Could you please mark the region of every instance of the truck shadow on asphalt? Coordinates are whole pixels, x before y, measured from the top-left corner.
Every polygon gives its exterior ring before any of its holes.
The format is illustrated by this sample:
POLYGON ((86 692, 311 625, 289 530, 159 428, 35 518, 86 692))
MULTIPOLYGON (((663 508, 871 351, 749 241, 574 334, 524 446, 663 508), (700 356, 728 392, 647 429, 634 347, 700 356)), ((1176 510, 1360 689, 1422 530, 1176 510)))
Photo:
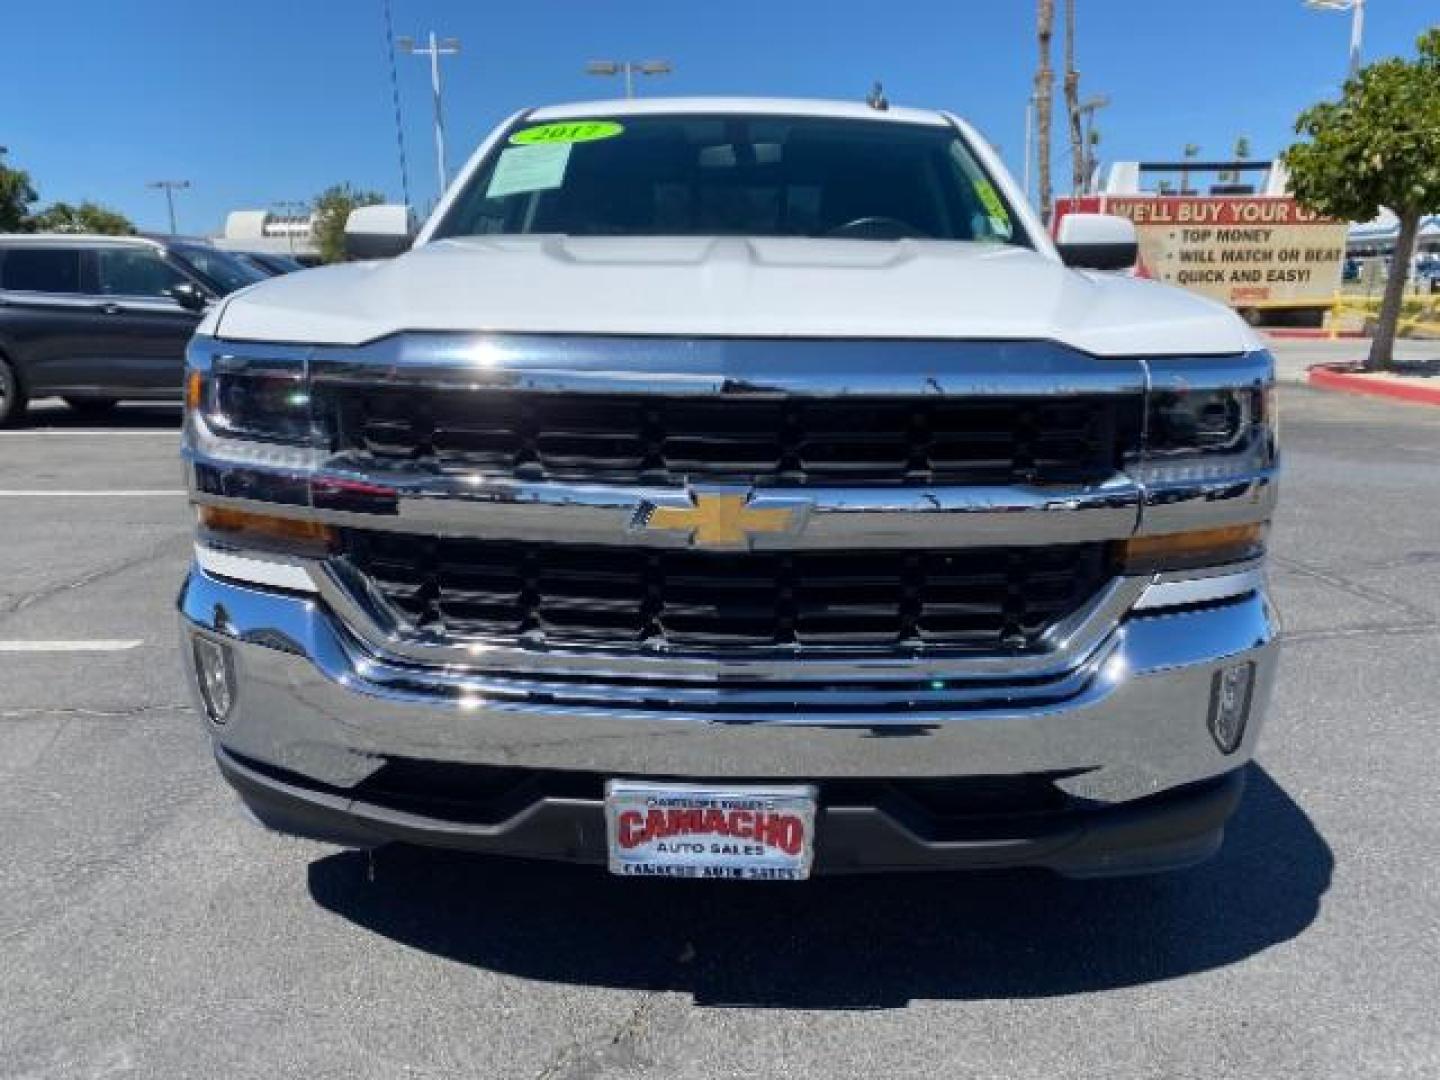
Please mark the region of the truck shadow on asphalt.
POLYGON ((377 851, 372 882, 362 853, 346 852, 320 859, 309 867, 309 889, 319 905, 379 935, 448 959, 530 979, 573 984, 689 993, 699 1005, 829 1009, 901 1008, 913 999, 1033 998, 1093 991, 1171 979, 1231 964, 1299 935, 1313 922, 1334 868, 1332 852, 1302 809, 1260 768, 1252 767, 1247 792, 1219 856, 1192 870, 1150 877, 1085 882, 1026 872, 820 878, 803 884, 754 885, 615 879, 602 870, 397 847, 377 851))

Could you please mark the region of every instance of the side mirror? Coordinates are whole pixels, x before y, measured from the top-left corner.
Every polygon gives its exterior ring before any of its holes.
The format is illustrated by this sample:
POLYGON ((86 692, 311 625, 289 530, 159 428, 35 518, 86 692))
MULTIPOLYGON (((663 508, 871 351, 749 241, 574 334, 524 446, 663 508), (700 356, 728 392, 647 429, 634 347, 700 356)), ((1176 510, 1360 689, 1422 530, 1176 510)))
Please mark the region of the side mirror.
POLYGON ((193 312, 202 312, 210 302, 210 297, 197 285, 191 282, 181 282, 171 287, 168 294, 185 310, 193 312))
POLYGON ((1056 245, 1062 260, 1067 266, 1097 270, 1119 270, 1132 267, 1138 259, 1138 236, 1133 222, 1127 218, 1111 215, 1088 213, 1070 213, 1061 219, 1056 238, 1056 245))
POLYGON ((415 230, 414 216, 409 206, 400 204, 381 204, 355 208, 348 216, 345 227, 345 253, 350 259, 366 259, 389 258, 403 253, 412 247, 415 230))

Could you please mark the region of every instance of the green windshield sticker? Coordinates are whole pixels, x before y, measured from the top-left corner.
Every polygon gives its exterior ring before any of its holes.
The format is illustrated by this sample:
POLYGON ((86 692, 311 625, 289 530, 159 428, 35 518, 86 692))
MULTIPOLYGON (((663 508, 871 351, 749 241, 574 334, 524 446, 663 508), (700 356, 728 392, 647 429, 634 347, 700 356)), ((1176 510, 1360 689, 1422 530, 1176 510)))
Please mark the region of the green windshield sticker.
POLYGON ((1007 228, 1009 224, 1009 214, 1003 202, 994 188, 988 180, 976 180, 974 185, 976 193, 987 213, 994 221, 1007 228))
POLYGON ((525 129, 511 135, 509 141, 518 145, 553 144, 567 144, 594 141, 619 136, 625 128, 619 122, 594 120, 583 120, 560 123, 553 123, 525 129))

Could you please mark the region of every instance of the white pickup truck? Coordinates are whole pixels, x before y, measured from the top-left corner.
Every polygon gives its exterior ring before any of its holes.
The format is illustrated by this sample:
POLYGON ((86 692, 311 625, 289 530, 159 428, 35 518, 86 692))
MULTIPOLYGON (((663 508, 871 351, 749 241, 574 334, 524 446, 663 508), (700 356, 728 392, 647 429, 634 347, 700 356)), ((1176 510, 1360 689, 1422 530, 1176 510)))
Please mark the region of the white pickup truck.
POLYGON ((599 864, 623 875, 790 881, 816 872, 1027 865, 1083 877, 1181 867, 1213 853, 1239 797, 1274 674, 1277 628, 1261 568, 1278 467, 1270 356, 1229 310, 1176 289, 1110 272, 1134 260, 1134 230, 1119 219, 1071 214, 1053 242, 985 140, 949 113, 790 100, 670 99, 555 106, 514 115, 481 146, 415 238, 400 211, 368 210, 351 222, 357 255, 398 255, 274 279, 218 302, 188 348, 184 458, 198 518, 195 558, 180 599, 183 657, 222 772, 265 825, 360 848, 398 841, 599 864))

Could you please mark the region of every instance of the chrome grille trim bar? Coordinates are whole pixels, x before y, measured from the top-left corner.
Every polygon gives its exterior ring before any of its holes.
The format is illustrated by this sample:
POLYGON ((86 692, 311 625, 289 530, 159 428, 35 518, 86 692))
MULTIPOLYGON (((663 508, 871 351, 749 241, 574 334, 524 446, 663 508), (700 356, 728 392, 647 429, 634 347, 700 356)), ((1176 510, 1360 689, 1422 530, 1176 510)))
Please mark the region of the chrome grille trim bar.
POLYGON ((402 700, 433 701, 439 695, 451 695, 463 709, 468 699, 525 703, 541 699, 551 706, 620 708, 642 713, 657 711, 706 714, 738 720, 750 712, 801 713, 823 710, 838 719, 849 713, 903 706, 911 709, 962 710, 989 707, 1037 706, 1070 700, 1083 691, 1118 643, 1113 636, 1078 666, 1048 678, 1023 681, 992 679, 987 681, 941 678, 882 681, 869 685, 845 685, 843 703, 838 701, 834 683, 747 682, 740 678, 700 682, 638 683, 581 678, 561 680, 544 671, 505 674, 466 669, 426 667, 414 668, 370 656, 352 642, 345 645, 352 666, 369 682, 402 700), (656 704, 651 695, 663 694, 663 704, 656 704))
MULTIPOLYGON (((813 646, 802 651, 755 650, 748 656, 734 649, 714 654, 592 648, 527 648, 511 642, 453 641, 418 632, 402 624, 361 578, 334 561, 275 559, 269 564, 308 578, 309 586, 352 636, 356 656, 410 670, 474 675, 502 680, 525 679, 535 682, 603 677, 629 685, 632 691, 647 685, 746 686, 863 683, 924 683, 935 680, 957 680, 1046 683, 1067 677, 1100 653, 1128 612, 1159 613, 1176 607, 1236 600, 1264 588, 1264 575, 1258 561, 1190 571, 1115 579, 1089 605, 1052 627, 1043 638, 1045 651, 1019 655, 948 655, 942 650, 864 654, 813 646)), ((234 576, 261 584, 273 584, 243 572, 234 576)))
MULTIPOLYGON (((1139 358, 1097 358, 1049 341, 984 341, 787 339, 411 333, 389 337, 356 347, 323 347, 310 352, 314 381, 359 381, 374 385, 418 385, 436 388, 499 388, 565 392, 723 395, 894 396, 1035 396, 1049 398, 1096 393, 1141 394, 1147 377, 1139 358)), ((229 352, 229 342, 216 345, 229 352)))
POLYGON ((1086 607, 1051 627, 1041 639, 1044 650, 1026 653, 980 654, 932 649, 859 651, 819 646, 790 649, 651 651, 639 648, 523 647, 511 641, 457 641, 418 631, 400 622, 360 576, 333 561, 309 566, 322 599, 369 653, 383 659, 471 671, 579 678, 601 676, 645 682, 752 683, 821 683, 884 681, 916 682, 955 678, 1047 679, 1072 671, 1098 648, 1149 585, 1148 577, 1114 578, 1086 607))
MULTIPOLYGON (((1137 529, 1142 489, 1124 476, 1100 484, 1055 487, 831 488, 754 488, 750 504, 761 509, 771 500, 802 500, 811 505, 804 531, 755 536, 754 549, 950 548, 1092 542, 1128 537, 1137 529)), ((670 531, 636 531, 631 525, 640 504, 668 505, 683 488, 500 481, 481 478, 393 478, 325 470, 311 476, 312 482, 357 482, 393 490, 391 512, 362 512, 280 504, 214 494, 214 490, 263 491, 263 470, 234 468, 197 458, 191 462, 192 496, 195 502, 231 506, 360 528, 445 536, 639 546, 686 547, 686 534, 670 531), (219 483, 196 481, 195 468, 218 470, 219 483)))

